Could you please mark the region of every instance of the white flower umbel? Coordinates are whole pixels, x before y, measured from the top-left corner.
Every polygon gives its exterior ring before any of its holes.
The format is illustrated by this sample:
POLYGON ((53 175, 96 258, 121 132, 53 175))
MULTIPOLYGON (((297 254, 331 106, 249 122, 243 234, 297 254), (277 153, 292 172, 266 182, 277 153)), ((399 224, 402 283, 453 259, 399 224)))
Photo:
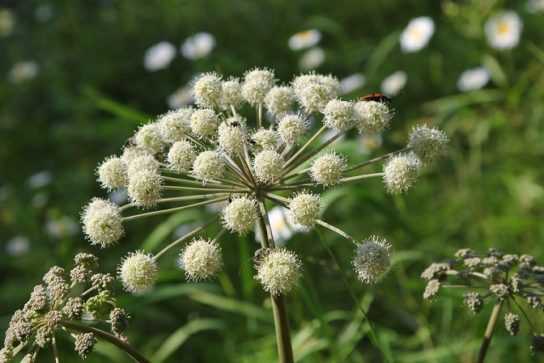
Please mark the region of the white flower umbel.
POLYGON ((183 43, 181 47, 181 52, 184 57, 191 60, 196 60, 207 57, 215 47, 216 43, 215 37, 211 34, 206 32, 199 32, 187 38, 183 43))
POLYGON ((468 69, 461 73, 457 83, 457 87, 460 91, 465 92, 482 89, 490 80, 490 73, 486 68, 482 67, 468 69))
POLYGON ((187 279, 193 281, 199 281, 211 278, 217 274, 221 269, 223 264, 220 246, 214 240, 197 239, 184 248, 180 254, 178 262, 179 267, 184 270, 187 279))
POLYGON ((234 199, 224 208, 222 215, 223 223, 226 228, 232 231, 243 235, 253 229, 253 228, 258 216, 257 206, 255 200, 243 196, 234 199))
POLYGON ((318 44, 321 39, 321 32, 316 29, 311 29, 303 31, 294 34, 289 38, 288 43, 289 48, 295 51, 312 47, 318 44))
POLYGON ((144 67, 149 71, 155 71, 163 69, 168 67, 174 58, 176 54, 176 49, 170 42, 162 41, 152 46, 146 50, 144 57, 144 67))
POLYGON ((193 112, 193 108, 182 108, 177 110, 169 112, 161 116, 158 120, 160 134, 165 142, 170 143, 174 143, 183 139, 191 130, 191 116, 193 112))
POLYGON ((393 116, 393 115, 387 103, 374 101, 358 101, 354 106, 357 127, 360 133, 377 133, 381 132, 388 127, 393 116))
POLYGON ((485 33, 490 46, 496 49, 502 50, 511 49, 517 46, 519 42, 523 26, 522 21, 518 14, 513 11, 503 11, 492 16, 485 24, 485 33))
POLYGON ((278 125, 278 131, 281 138, 285 144, 290 145, 295 144, 299 138, 303 136, 307 129, 306 125, 303 119, 298 115, 287 115, 282 118, 281 119, 278 125))
POLYGON ((390 256, 391 244, 384 239, 376 236, 372 236, 358 245, 357 246, 355 256, 353 260, 353 265, 358 278, 364 283, 369 284, 373 284, 377 282, 390 267, 390 256))
POLYGON ((295 287, 297 282, 301 275, 302 265, 299 258, 294 252, 284 249, 274 249, 266 252, 262 260, 258 262, 256 279, 262 284, 264 290, 274 295, 284 295, 288 293, 295 287))
POLYGON ((384 168, 384 182, 388 191, 393 194, 399 194, 405 192, 413 186, 419 174, 421 167, 421 162, 414 154, 410 153, 411 154, 402 154, 394 156, 388 161, 384 168))
MULTIPOLYGON (((343 155, 331 151, 333 145, 347 135, 345 131, 357 126, 367 135, 377 135, 368 131, 383 130, 393 116, 386 104, 368 101, 355 103, 339 98, 340 85, 332 75, 306 74, 296 77, 286 86, 276 87, 273 70, 255 69, 245 74, 242 85, 238 80, 213 73, 204 74, 192 85, 197 102, 196 107, 172 111, 143 126, 127 144, 121 157, 103 164, 102 182, 108 189, 121 184, 122 166, 126 165, 129 201, 117 198, 119 206, 105 200, 93 200, 82 214, 83 230, 92 243, 107 248, 120 240, 130 222, 151 217, 159 224, 171 215, 182 212, 194 216, 197 222, 183 227, 183 231, 152 256, 141 252, 132 253, 120 264, 119 275, 126 290, 137 293, 147 291, 156 281, 159 260, 170 251, 193 240, 182 252, 178 261, 189 280, 200 280, 214 276, 221 267, 220 248, 223 233, 247 234, 255 229, 261 246, 254 251, 257 271, 256 278, 271 295, 280 342, 289 342, 285 301, 280 297, 296 287, 302 263, 295 254, 278 246, 294 244, 291 239, 295 232, 306 231, 310 228, 322 228, 336 234, 349 243, 358 242, 343 230, 321 219, 319 191, 338 185, 358 183, 368 179, 384 180, 386 189, 392 193, 403 192, 413 184, 423 164, 415 154, 428 161, 443 150, 444 136, 439 130, 421 127, 414 131, 405 149, 349 164, 343 155), (204 236, 213 231, 215 237, 211 240, 204 236)), ((368 255, 360 253, 357 258, 361 280, 370 282, 370 271, 379 271, 360 257, 368 255)), ((289 361, 291 356, 289 343, 279 350, 280 360, 289 361)))
POLYGON ((103 248, 111 246, 119 240, 124 234, 124 227, 123 227, 121 214, 119 208, 114 204, 108 201, 99 198, 95 198, 84 208, 82 215, 83 231, 88 239, 94 244, 98 245, 103 248))
POLYGON ((212 108, 218 107, 220 104, 220 100, 222 93, 222 81, 220 76, 215 73, 206 73, 197 78, 194 84, 194 95, 196 104, 201 107, 212 108))
POLYGON ((405 52, 416 52, 424 48, 428 43, 434 32, 434 21, 429 17, 423 16, 412 19, 402 33, 400 39, 401 48, 405 52))
POLYGON ((127 165, 120 157, 113 156, 106 159, 97 169, 98 179, 104 189, 113 190, 119 188, 125 187, 128 182, 127 165))
POLYGON ((139 294, 149 291, 153 286, 158 276, 158 267, 155 260, 152 256, 141 251, 136 251, 128 254, 123 260, 118 269, 119 276, 125 290, 132 293, 139 294))

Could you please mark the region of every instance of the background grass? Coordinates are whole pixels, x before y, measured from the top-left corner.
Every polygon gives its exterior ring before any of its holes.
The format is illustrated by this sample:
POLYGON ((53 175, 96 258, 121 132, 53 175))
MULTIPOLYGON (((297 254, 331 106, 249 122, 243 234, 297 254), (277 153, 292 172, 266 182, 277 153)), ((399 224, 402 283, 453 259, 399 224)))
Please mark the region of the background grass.
MULTIPOLYGON (((288 298, 295 353, 299 362, 470 362, 484 329, 489 309, 474 317, 461 306, 461 296, 449 294, 431 304, 420 299, 425 284, 418 276, 427 263, 444 258, 463 246, 483 250, 493 246, 512 253, 528 253, 544 260, 544 197, 542 160, 544 155, 544 14, 527 12, 526 1, 359 1, 203 0, 119 1, 27 0, 2 2, 2 6, 12 11, 16 20, 12 34, 0 38, 0 328, 5 329, 11 313, 25 301, 32 287, 51 264, 66 266, 77 251, 90 250, 99 254, 106 270, 113 270, 121 255, 140 246, 150 247, 167 240, 178 226, 199 220, 202 215, 187 213, 132 226, 123 242, 108 251, 94 251, 79 233, 70 233, 70 223, 58 223, 64 215, 76 221, 82 205, 93 195, 104 195, 95 182, 94 168, 106 156, 116 152, 140 123, 167 110, 166 98, 200 72, 213 70, 229 75, 240 75, 251 66, 275 67, 279 79, 286 82, 297 72, 300 54, 287 48, 287 38, 297 31, 315 27, 322 32, 326 60, 317 70, 343 77, 358 71, 366 76, 366 85, 349 96, 354 97, 378 90, 381 80, 398 69, 408 74, 407 86, 392 100, 397 113, 391 129, 385 133, 383 147, 368 155, 361 153, 360 143, 353 134, 341 147, 353 161, 402 147, 410 127, 416 122, 429 120, 446 130, 452 139, 448 156, 425 174, 411 192, 398 198, 386 195, 379 180, 344 188, 329 198, 326 217, 352 234, 363 237, 373 233, 384 235, 393 242, 396 253, 392 270, 376 287, 361 286, 350 271, 351 246, 330 233, 297 234, 287 245, 304 257, 304 277, 298 290, 288 298), (168 69, 147 73, 142 64, 146 48, 164 39, 178 45, 189 35, 204 30, 215 35, 218 44, 209 57, 193 62, 177 56, 168 69), (482 27, 491 13, 503 8, 516 9, 524 23, 521 43, 512 51, 498 52, 487 46, 482 27), (401 53, 397 38, 410 19, 421 14, 433 17, 437 29, 428 47, 415 54, 401 53), (455 87, 460 72, 484 63, 491 72, 491 83, 481 91, 460 94, 455 87), (15 62, 33 60, 41 67, 37 78, 21 83, 10 82, 8 74, 15 62), (29 239, 29 251, 15 255, 7 251, 17 235, 29 239), (30 176, 45 171, 52 176, 50 183, 34 188, 30 176), (367 310, 371 325, 363 319, 362 310, 367 310), (50 11, 46 20, 36 14, 50 11), (51 234, 53 225, 61 230, 51 234)), ((133 343, 155 362, 274 362, 276 355, 270 307, 254 280, 250 259, 256 246, 251 238, 225 240, 226 269, 217 281, 207 284, 186 284, 172 257, 164 264, 157 289, 142 297, 123 296, 122 300, 133 317, 129 335, 133 343)), ((539 358, 530 356, 528 331, 525 325, 520 336, 512 338, 499 328, 488 358, 490 362, 537 362, 539 358)), ((99 345, 88 362, 127 361, 126 357, 108 345, 99 345)), ((62 344, 64 361, 77 360, 67 340, 62 344)), ((532 317, 539 327, 544 322, 536 313, 532 317)), ((50 361, 52 356, 42 353, 41 360, 50 361)))

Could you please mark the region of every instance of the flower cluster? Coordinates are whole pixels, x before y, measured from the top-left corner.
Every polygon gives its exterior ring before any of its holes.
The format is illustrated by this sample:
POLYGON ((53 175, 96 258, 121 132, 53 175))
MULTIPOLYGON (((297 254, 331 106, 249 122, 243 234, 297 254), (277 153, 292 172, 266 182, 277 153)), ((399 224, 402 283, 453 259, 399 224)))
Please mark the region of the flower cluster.
POLYGON ((86 253, 80 253, 75 256, 73 268, 68 272, 57 266, 52 267, 43 277, 41 284, 35 286, 28 300, 21 309, 15 311, 10 321, 9 326, 5 334, 4 346, 0 353, 0 362, 8 362, 15 358, 20 352, 26 351, 25 361, 34 362, 41 349, 52 343, 57 360, 56 335, 64 330, 74 338, 74 350, 83 358, 87 357, 97 340, 96 332, 102 332, 96 328, 88 329, 88 325, 107 324, 114 336, 122 340, 126 340, 123 333, 127 325, 128 316, 124 310, 118 307, 111 290, 111 286, 114 279, 111 275, 97 272, 98 260, 94 255, 86 253))
POLYGON ((543 336, 535 330, 534 324, 526 312, 526 308, 540 311, 544 310, 544 303, 542 299, 544 292, 544 266, 538 265, 534 257, 529 255, 505 254, 495 249, 491 249, 485 254, 479 254, 469 249, 462 249, 456 252, 454 259, 441 263, 432 263, 420 276, 428 282, 423 295, 423 299, 434 299, 443 288, 460 288, 466 291, 463 300, 465 306, 473 313, 480 313, 486 304, 494 305, 499 309, 504 308, 508 309, 504 314, 504 326, 507 332, 512 335, 517 335, 521 326, 521 318, 525 319, 529 330, 533 336, 532 350, 543 351, 543 336))
POLYGON ((151 289, 158 277, 160 257, 173 248, 179 248, 178 264, 188 280, 201 280, 213 277, 222 267, 220 239, 223 231, 244 235, 253 231, 257 225, 263 235, 262 246, 268 253, 256 265, 256 278, 271 295, 284 294, 291 291, 300 275, 302 261, 293 251, 278 249, 274 240, 268 210, 275 205, 286 209, 293 225, 306 229, 325 228, 356 244, 356 254, 353 263, 357 275, 363 283, 374 283, 389 267, 390 245, 382 239, 375 237, 363 242, 320 219, 321 205, 320 192, 335 186, 358 182, 370 178, 382 179, 388 192, 395 194, 404 192, 412 186, 423 168, 443 152, 448 141, 444 132, 429 126, 417 126, 412 131, 407 145, 402 150, 350 165, 347 158, 331 149, 333 143, 350 130, 364 134, 374 134, 384 131, 390 124, 394 114, 388 103, 371 100, 340 100, 340 82, 332 76, 310 73, 295 77, 290 84, 278 84, 273 71, 268 69, 252 69, 241 78, 225 78, 215 73, 206 73, 197 78, 192 86, 196 106, 171 111, 140 127, 119 155, 107 157, 97 170, 98 181, 107 190, 126 188, 130 201, 121 206, 96 197, 84 208, 82 219, 84 232, 92 244, 105 248, 119 241, 125 233, 126 224, 130 221, 218 204, 221 209, 217 216, 154 253, 139 251, 129 253, 119 266, 119 277, 128 292, 141 293, 151 289), (201 233, 214 227, 222 230, 211 240, 201 233), (364 168, 382 164, 382 170, 363 173, 364 168), (327 130, 333 131, 331 137, 323 138, 327 130), (255 110, 254 116, 246 113, 249 108, 255 110), (188 246, 181 246, 192 239, 188 246))

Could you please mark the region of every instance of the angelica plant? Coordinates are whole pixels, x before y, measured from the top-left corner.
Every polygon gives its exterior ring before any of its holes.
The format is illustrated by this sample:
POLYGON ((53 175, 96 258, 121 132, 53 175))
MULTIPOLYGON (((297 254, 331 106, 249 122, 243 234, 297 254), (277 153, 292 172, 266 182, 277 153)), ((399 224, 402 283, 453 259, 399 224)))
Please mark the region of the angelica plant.
POLYGON ((75 256, 73 268, 67 273, 62 267, 54 266, 44 275, 42 283, 34 287, 30 297, 23 307, 14 312, 5 335, 4 346, 0 351, 0 363, 13 362, 19 354, 25 353, 23 362, 35 362, 43 349, 51 345, 55 363, 61 361, 57 345, 57 337, 61 334, 66 334, 74 340, 74 351, 84 360, 99 339, 116 345, 138 362, 146 363, 146 359, 130 346, 124 332, 128 323, 128 314, 117 303, 112 291, 113 275, 97 272, 98 260, 93 254, 81 253, 75 256), (109 326, 110 333, 104 330, 100 326, 109 326))
POLYGON ((544 351, 544 336, 538 331, 527 312, 529 310, 543 311, 544 305, 542 299, 544 292, 544 266, 538 265, 534 257, 529 255, 505 254, 495 249, 491 249, 485 254, 479 254, 469 249, 461 249, 455 254, 455 258, 449 261, 441 263, 432 263, 420 276, 428 282, 422 297, 429 300, 434 299, 442 289, 461 289, 465 291, 463 302, 470 311, 475 314, 480 313, 486 304, 493 306, 478 356, 478 363, 484 362, 493 335, 501 313, 506 310, 503 316, 505 330, 512 336, 517 335, 520 330, 522 318, 533 337, 531 347, 533 351, 544 351))
POLYGON ((151 289, 156 281, 161 257, 173 250, 179 254, 178 263, 188 281, 197 281, 212 278, 222 267, 220 239, 224 231, 240 235, 251 233, 257 224, 262 236, 260 248, 255 259, 256 279, 271 296, 280 362, 293 362, 293 356, 284 296, 296 287, 302 268, 302 259, 292 251, 278 247, 273 238, 268 212, 271 204, 288 208, 293 224, 308 229, 319 227, 330 231, 354 244, 353 267, 362 283, 375 283, 387 270, 390 263, 391 244, 379 237, 364 238, 354 237, 320 218, 321 202, 320 193, 336 186, 360 182, 369 179, 383 180, 386 190, 393 194, 405 192, 413 185, 421 170, 443 152, 448 139, 442 131, 429 126, 419 126, 413 129, 407 146, 401 150, 362 162, 349 164, 349 159, 329 148, 345 133, 355 129, 364 134, 380 132, 387 128, 394 114, 388 104, 375 101, 352 101, 339 99, 339 81, 334 77, 315 74, 299 75, 288 85, 278 85, 273 72, 267 69, 255 69, 246 73, 243 79, 226 79, 215 73, 204 74, 195 80, 193 89, 196 106, 171 111, 140 127, 119 156, 109 156, 97 169, 99 183, 108 190, 126 187, 130 201, 122 206, 103 199, 95 198, 84 208, 82 216, 83 229, 91 244, 106 249, 122 239, 127 224, 146 218, 219 204, 222 210, 185 235, 167 244, 159 251, 135 251, 128 254, 119 265, 119 276, 126 290, 132 293, 142 293, 151 289), (214 225, 221 227, 221 232, 210 238, 205 233, 214 225), (365 168, 382 164, 382 169, 364 172, 365 168), (335 134, 327 139, 322 138, 329 129, 335 134))

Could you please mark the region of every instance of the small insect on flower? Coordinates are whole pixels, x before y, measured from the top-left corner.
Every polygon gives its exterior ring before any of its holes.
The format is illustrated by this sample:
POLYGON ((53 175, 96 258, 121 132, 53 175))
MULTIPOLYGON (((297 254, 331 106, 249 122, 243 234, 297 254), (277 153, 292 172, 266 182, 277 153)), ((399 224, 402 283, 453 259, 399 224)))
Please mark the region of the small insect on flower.
POLYGON ((158 272, 158 268, 153 256, 152 256, 141 251, 136 251, 128 254, 123 260, 118 269, 118 273, 125 289, 129 292, 137 294, 143 293, 151 289, 157 278, 158 272))
POLYGON ((376 92, 359 97, 361 101, 372 101, 384 103, 389 104, 392 102, 390 98, 386 96, 382 93, 376 92))
POLYGON ((221 250, 218 244, 214 240, 198 239, 189 244, 181 253, 178 262, 180 268, 184 270, 186 275, 187 279, 195 281, 205 280, 217 274, 222 268, 222 264, 221 250))
POLYGON ((370 284, 376 283, 388 270, 390 266, 390 258, 391 244, 384 239, 376 236, 371 236, 370 238, 357 245, 355 256, 353 260, 353 266, 358 277, 363 283, 370 284))

